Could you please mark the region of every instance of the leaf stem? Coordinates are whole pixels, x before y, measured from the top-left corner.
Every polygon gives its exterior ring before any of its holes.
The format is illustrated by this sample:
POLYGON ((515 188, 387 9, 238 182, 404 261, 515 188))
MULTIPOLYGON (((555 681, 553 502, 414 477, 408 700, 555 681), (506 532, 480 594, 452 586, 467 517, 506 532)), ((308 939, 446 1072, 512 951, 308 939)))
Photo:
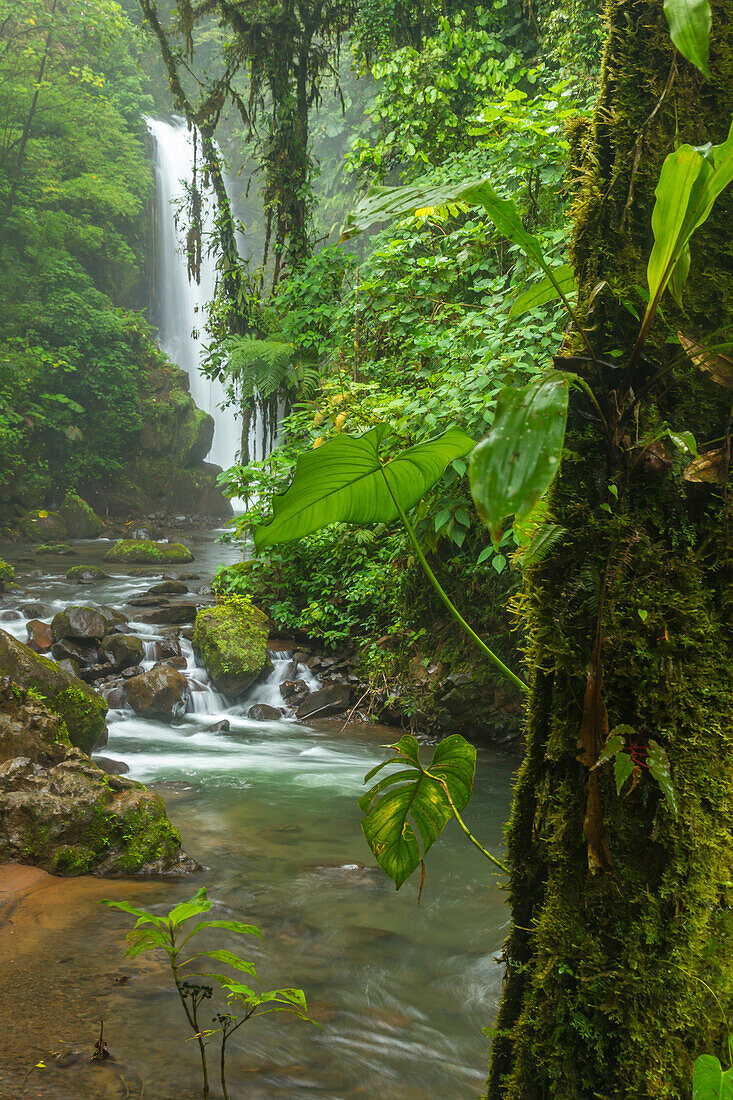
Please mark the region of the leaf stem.
POLYGON ((386 485, 417 555, 423 570, 443 603, 453 617, 502 674, 523 692, 529 694, 530 690, 529 686, 505 665, 500 659, 481 639, 465 620, 450 599, 442 587, 427 561, 410 522, 404 510, 392 489, 384 468, 380 461, 380 466, 386 485))
POLYGON ((470 841, 481 853, 501 870, 505 873, 509 874, 509 868, 486 849, 481 844, 473 835, 466 825, 452 799, 447 783, 440 778, 425 769, 424 774, 434 780, 443 790, 456 820, 464 833, 470 841))

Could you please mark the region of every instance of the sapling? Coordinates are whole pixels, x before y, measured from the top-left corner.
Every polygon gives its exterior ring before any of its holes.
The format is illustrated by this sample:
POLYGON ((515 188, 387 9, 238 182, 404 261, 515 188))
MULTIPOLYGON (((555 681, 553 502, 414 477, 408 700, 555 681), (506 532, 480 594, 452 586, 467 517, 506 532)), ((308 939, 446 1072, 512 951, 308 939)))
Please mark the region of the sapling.
POLYGON ((129 913, 138 918, 126 936, 128 947, 125 956, 132 958, 149 951, 163 950, 167 954, 173 980, 189 1026, 197 1042, 201 1064, 203 1100, 211 1100, 207 1055, 207 1040, 220 1035, 219 1073, 223 1099, 229 1100, 226 1078, 226 1052, 228 1040, 246 1022, 256 1016, 275 1011, 288 1011, 305 1020, 316 1023, 308 1017, 305 995, 301 989, 287 988, 259 992, 233 977, 219 973, 191 971, 192 965, 203 958, 224 964, 258 983, 254 964, 237 953, 224 948, 196 951, 187 945, 202 932, 217 929, 241 935, 263 935, 258 927, 232 920, 198 920, 192 928, 187 922, 211 910, 212 903, 209 899, 203 886, 191 899, 176 906, 163 917, 124 901, 105 900, 101 903, 129 913), (213 1017, 214 1028, 204 1029, 200 1019, 201 1005, 213 998, 216 987, 226 995, 226 1004, 213 1017), (199 980, 208 978, 212 984, 199 980))

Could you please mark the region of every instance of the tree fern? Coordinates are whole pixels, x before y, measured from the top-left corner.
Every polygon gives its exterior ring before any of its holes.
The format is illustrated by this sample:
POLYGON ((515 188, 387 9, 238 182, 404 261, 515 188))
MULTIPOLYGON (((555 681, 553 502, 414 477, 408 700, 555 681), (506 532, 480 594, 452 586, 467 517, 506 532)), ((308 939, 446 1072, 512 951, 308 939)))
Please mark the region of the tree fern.
POLYGON ((293 344, 275 335, 262 339, 250 335, 230 336, 225 347, 225 371, 237 385, 242 399, 247 400, 255 397, 264 400, 282 391, 299 391, 304 397, 314 390, 318 381, 318 365, 293 344))

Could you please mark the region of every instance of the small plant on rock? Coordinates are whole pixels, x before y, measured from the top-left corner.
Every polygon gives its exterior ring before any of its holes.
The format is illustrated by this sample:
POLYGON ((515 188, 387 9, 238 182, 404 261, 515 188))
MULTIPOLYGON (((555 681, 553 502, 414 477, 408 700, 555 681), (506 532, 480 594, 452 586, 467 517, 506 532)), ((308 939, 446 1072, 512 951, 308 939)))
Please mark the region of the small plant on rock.
POLYGON ((211 910, 212 904, 203 886, 191 899, 176 906, 163 917, 128 903, 108 900, 101 903, 129 913, 138 918, 127 936, 126 957, 134 958, 147 951, 163 950, 167 954, 174 983, 189 1026, 198 1044, 201 1063, 203 1100, 209 1100, 211 1095, 206 1047, 213 1037, 220 1035, 219 1070, 223 1100, 229 1100, 226 1078, 226 1051, 228 1040, 246 1022, 256 1016, 275 1011, 288 1011, 314 1024, 307 1015, 306 1000, 302 989, 286 988, 259 992, 235 977, 219 973, 191 971, 192 964, 204 959, 224 964, 249 980, 258 981, 254 964, 240 955, 227 949, 197 950, 188 946, 200 933, 215 929, 242 935, 263 935, 256 926, 228 920, 198 920, 192 927, 188 922, 211 910), (214 1028, 205 1028, 201 1019, 202 1006, 214 996, 215 989, 223 991, 227 1001, 213 1017, 214 1028))

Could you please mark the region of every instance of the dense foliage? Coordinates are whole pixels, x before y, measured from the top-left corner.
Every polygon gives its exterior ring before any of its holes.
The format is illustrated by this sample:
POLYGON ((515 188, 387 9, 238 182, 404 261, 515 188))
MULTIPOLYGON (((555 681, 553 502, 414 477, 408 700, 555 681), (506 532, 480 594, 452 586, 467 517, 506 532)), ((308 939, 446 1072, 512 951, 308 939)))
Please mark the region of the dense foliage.
POLYGON ((153 182, 145 148, 143 112, 150 107, 137 67, 138 34, 117 4, 107 0, 92 7, 80 0, 61 5, 49 0, 31 0, 22 6, 9 0, 0 5, 0 110, 4 121, 0 151, 0 255, 2 262, 3 309, 0 318, 0 506, 51 503, 62 489, 109 483, 139 428, 136 400, 140 370, 156 357, 141 317, 129 310, 143 307, 146 295, 147 201, 153 182))

